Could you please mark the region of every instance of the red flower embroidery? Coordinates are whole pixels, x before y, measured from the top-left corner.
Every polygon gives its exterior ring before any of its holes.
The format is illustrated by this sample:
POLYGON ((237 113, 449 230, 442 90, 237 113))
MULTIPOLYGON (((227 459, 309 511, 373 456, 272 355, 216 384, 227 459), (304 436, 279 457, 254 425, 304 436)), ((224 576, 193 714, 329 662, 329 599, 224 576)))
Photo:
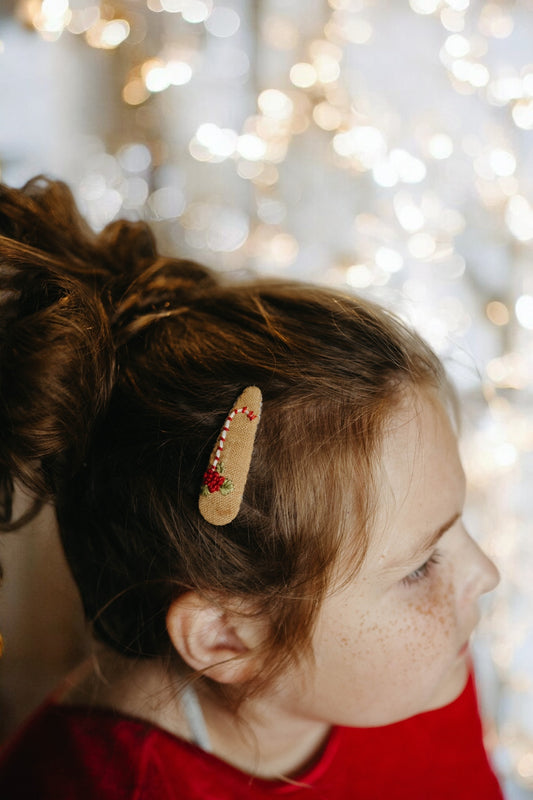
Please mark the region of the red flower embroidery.
POLYGON ((201 490, 201 493, 205 495, 209 493, 219 492, 220 491, 222 495, 226 495, 233 491, 234 487, 232 481, 223 475, 223 463, 219 462, 216 466, 212 465, 208 468, 204 474, 201 490))
POLYGON ((210 493, 218 491, 224 482, 225 479, 224 476, 217 471, 216 467, 210 466, 204 474, 203 483, 207 488, 210 493))

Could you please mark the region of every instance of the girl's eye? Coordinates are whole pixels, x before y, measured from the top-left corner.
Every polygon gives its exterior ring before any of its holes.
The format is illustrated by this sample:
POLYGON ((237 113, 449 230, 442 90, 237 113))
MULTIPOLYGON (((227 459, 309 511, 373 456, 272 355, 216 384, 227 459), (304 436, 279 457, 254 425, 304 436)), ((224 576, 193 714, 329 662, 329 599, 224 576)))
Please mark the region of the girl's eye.
POLYGON ((402 579, 402 583, 407 586, 411 586, 419 582, 428 577, 434 566, 439 563, 440 559, 439 552, 435 551, 426 562, 402 579))

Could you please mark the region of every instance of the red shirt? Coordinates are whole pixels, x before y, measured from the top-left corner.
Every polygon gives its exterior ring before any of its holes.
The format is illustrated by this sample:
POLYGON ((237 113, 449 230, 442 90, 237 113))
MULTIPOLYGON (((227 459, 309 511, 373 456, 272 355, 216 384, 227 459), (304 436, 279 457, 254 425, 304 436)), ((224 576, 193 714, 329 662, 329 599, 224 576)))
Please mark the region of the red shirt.
POLYGON ((34 715, 6 749, 0 764, 0 797, 4 800, 197 800, 265 800, 279 797, 288 800, 466 800, 504 800, 484 750, 474 684, 471 677, 464 692, 448 706, 387 726, 376 728, 333 728, 325 747, 312 766, 298 777, 298 784, 254 778, 175 736, 144 721, 118 715, 110 710, 63 706, 48 702, 34 715))

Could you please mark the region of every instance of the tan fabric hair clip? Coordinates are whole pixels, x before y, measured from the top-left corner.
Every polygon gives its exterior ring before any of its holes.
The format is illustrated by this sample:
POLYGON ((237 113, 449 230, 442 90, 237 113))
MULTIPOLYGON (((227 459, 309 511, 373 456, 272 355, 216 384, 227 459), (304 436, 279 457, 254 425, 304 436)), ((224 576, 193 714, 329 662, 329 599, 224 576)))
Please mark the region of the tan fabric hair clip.
POLYGON ((237 399, 234 407, 226 419, 210 458, 208 467, 204 475, 199 498, 199 511, 206 521, 215 525, 227 525, 237 516, 241 505, 251 460, 255 437, 261 413, 262 396, 259 388, 252 386, 246 388, 237 399))

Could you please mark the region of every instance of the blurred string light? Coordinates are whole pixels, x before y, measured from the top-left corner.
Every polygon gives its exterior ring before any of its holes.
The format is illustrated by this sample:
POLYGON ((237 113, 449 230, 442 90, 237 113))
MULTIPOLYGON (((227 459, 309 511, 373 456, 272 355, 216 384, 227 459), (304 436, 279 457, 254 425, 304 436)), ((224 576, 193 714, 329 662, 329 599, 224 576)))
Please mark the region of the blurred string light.
POLYGON ((533 237, 533 187, 525 164, 524 143, 533 126, 533 63, 518 38, 529 3, 476 0, 410 0, 401 13, 440 35, 431 68, 443 78, 459 108, 483 109, 491 123, 469 132, 436 104, 410 124, 409 136, 402 136, 402 117, 383 77, 383 91, 375 92, 348 57, 381 47, 381 26, 391 10, 400 13, 393 0, 324 0, 311 34, 306 4, 264 2, 263 7, 230 0, 149 0, 145 2, 18 0, 18 14, 47 41, 72 34, 92 48, 115 51, 123 78, 121 98, 129 114, 156 109, 160 123, 169 108, 177 108, 184 132, 181 159, 207 177, 199 193, 185 178, 183 165, 165 163, 154 135, 144 132, 108 154, 104 142, 94 142, 77 189, 80 201, 94 227, 101 228, 119 214, 145 216, 168 233, 167 241, 215 258, 220 266, 238 268, 249 262, 264 272, 296 269, 320 256, 294 221, 299 179, 315 167, 298 163, 299 143, 312 138, 322 174, 335 174, 345 189, 339 197, 316 199, 329 225, 353 192, 362 198, 342 245, 330 245, 324 269, 313 277, 392 300, 443 355, 451 353, 450 341, 476 328, 490 354, 480 371, 486 405, 476 413, 478 429, 465 439, 465 457, 474 490, 494 511, 499 532, 485 542, 508 577, 490 614, 485 640, 496 665, 501 704, 492 710, 497 723, 494 741, 501 771, 533 789, 533 660, 531 635, 515 608, 532 592, 524 567, 533 557, 524 533, 528 513, 510 498, 514 486, 532 480, 533 421, 520 405, 533 393, 533 285, 530 248, 533 237), (224 79, 251 94, 242 115, 221 115, 216 103, 204 103, 200 116, 188 117, 187 100, 206 91, 206 74, 213 97, 224 79), (220 187, 229 175, 242 182, 252 200, 244 210, 220 187), (506 281, 495 278, 489 263, 493 253, 508 266, 506 281), (474 247, 469 242, 470 229, 480 236, 474 247), (478 249, 487 265, 472 263, 478 249), (223 47, 223 57, 213 63, 216 47, 223 47), (532 664, 529 676, 524 677, 523 663, 532 664), (255 28, 250 31, 253 5, 255 28))
MULTIPOLYGON (((307 44, 304 58, 296 61, 288 68, 287 81, 291 88, 264 88, 257 96, 258 114, 244 120, 241 130, 224 128, 208 120, 199 125, 189 144, 189 154, 198 161, 214 164, 232 160, 240 177, 251 182, 259 189, 268 190, 279 181, 278 165, 286 160, 293 139, 313 125, 331 136, 332 164, 355 173, 369 173, 376 186, 385 189, 425 183, 432 163, 450 158, 457 146, 449 132, 429 130, 417 153, 396 145, 379 115, 358 114, 344 85, 342 67, 345 46, 366 46, 372 41, 373 23, 364 13, 371 5, 363 0, 356 3, 340 0, 328 4, 331 10, 322 34, 307 44)), ((438 17, 447 33, 439 57, 457 92, 485 90, 488 103, 511 105, 514 123, 522 127, 533 126, 533 68, 525 66, 521 76, 507 73, 492 74, 486 63, 490 40, 510 37, 514 28, 512 14, 495 3, 485 3, 480 7, 465 0, 410 0, 411 9, 418 15, 438 17), (478 18, 473 34, 468 35, 465 22, 474 15, 478 18)), ((105 49, 126 48, 133 29, 150 27, 150 15, 167 14, 180 18, 186 28, 215 37, 232 38, 241 28, 241 17, 234 8, 207 0, 147 0, 143 23, 131 4, 131 24, 111 3, 70 8, 68 0, 20 0, 21 12, 47 38, 58 37, 64 30, 83 35, 90 46, 105 49)), ((533 212, 515 177, 516 156, 507 144, 472 154, 472 164, 477 177, 475 184, 481 201, 488 207, 501 206, 509 232, 520 241, 528 241, 533 212)), ((170 88, 184 86, 193 80, 196 45, 191 49, 189 38, 184 57, 167 57, 162 49, 131 66, 121 92, 126 105, 137 107, 170 88)), ((401 229, 412 235, 405 245, 413 259, 425 261, 446 251, 453 260, 455 234, 429 222, 421 210, 401 200, 401 194, 393 202, 401 229)), ((278 13, 261 20, 263 38, 271 47, 294 52, 300 38, 292 18, 278 13)))

